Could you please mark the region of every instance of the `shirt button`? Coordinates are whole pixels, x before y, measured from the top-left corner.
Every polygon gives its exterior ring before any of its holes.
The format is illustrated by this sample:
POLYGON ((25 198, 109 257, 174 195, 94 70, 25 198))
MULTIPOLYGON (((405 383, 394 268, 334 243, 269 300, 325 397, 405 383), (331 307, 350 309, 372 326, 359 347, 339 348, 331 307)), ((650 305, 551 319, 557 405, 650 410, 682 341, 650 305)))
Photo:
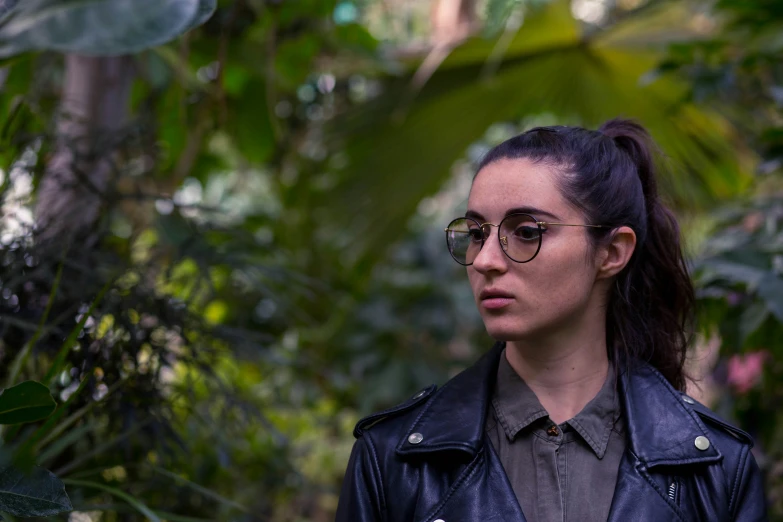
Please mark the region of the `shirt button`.
POLYGON ((684 402, 685 402, 692 405, 695 404, 695 401, 691 398, 687 396, 683 396, 682 398, 684 402))
POLYGON ((548 435, 553 436, 558 436, 560 432, 559 431, 558 427, 555 425, 551 425, 546 431, 548 435))

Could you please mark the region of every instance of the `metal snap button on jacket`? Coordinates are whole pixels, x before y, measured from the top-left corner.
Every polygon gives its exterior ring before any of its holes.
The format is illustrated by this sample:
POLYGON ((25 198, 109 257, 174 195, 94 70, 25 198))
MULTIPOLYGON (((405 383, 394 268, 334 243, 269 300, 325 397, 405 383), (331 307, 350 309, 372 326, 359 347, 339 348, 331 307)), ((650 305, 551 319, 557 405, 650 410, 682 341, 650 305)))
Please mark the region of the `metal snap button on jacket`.
POLYGON ((710 440, 703 436, 699 436, 695 439, 694 443, 697 449, 701 450, 702 451, 707 450, 710 446, 710 440))
POLYGON ((418 399, 425 395, 426 391, 427 390, 423 390, 419 392, 412 397, 413 400, 418 399))
POLYGON ((687 396, 683 396, 683 401, 689 404, 695 404, 695 401, 691 398, 687 396))
POLYGON ((423 439, 423 435, 420 433, 412 433, 408 438, 408 442, 411 444, 419 444, 423 439))

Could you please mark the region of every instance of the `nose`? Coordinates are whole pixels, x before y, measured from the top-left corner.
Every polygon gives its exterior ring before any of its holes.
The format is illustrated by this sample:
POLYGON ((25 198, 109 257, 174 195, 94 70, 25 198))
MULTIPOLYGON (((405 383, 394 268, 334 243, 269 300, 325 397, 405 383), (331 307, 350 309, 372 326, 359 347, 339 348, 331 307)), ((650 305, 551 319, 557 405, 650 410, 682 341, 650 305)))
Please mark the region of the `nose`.
MULTIPOLYGON (((508 262, 510 261, 502 249, 498 236, 497 230, 492 230, 485 240, 481 249, 473 262, 472 267, 482 274, 485 274, 493 271, 503 273, 508 269, 508 262)), ((500 238, 501 241, 506 239, 500 238)))

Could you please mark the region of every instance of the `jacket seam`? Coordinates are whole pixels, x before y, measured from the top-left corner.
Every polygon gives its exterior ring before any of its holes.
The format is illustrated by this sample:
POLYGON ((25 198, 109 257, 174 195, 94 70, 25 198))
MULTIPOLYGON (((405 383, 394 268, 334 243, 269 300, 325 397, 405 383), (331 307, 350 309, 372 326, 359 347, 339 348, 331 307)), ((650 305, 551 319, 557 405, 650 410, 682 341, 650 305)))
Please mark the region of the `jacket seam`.
POLYGON ((729 510, 733 518, 735 508, 734 503, 743 478, 744 473, 743 472, 749 451, 750 447, 743 446, 738 465, 735 471, 735 476, 729 501, 729 510))
POLYGON ((421 391, 427 392, 424 395, 416 399, 411 398, 397 405, 372 414, 362 419, 356 424, 355 435, 357 430, 359 436, 366 432, 370 428, 390 415, 409 411, 426 399, 429 399, 437 389, 437 385, 431 385, 421 391))
POLYGON ((387 518, 387 504, 385 498, 385 487, 383 481, 383 477, 380 470, 380 465, 375 445, 368 434, 364 434, 371 457, 374 469, 373 472, 376 476, 376 480, 379 487, 379 500, 378 498, 380 514, 385 521, 387 518))
POLYGON ((719 428, 723 428, 727 432, 734 438, 744 444, 748 444, 752 448, 754 444, 753 438, 746 432, 730 424, 716 416, 713 412, 707 411, 703 411, 697 408, 692 407, 693 411, 705 422, 710 425, 715 425, 719 428))
POLYGON ((479 465, 479 461, 484 454, 483 448, 476 456, 473 461, 469 465, 469 469, 465 471, 461 477, 457 480, 444 498, 436 508, 424 520, 429 521, 440 512, 450 499, 465 482, 477 472, 479 465))

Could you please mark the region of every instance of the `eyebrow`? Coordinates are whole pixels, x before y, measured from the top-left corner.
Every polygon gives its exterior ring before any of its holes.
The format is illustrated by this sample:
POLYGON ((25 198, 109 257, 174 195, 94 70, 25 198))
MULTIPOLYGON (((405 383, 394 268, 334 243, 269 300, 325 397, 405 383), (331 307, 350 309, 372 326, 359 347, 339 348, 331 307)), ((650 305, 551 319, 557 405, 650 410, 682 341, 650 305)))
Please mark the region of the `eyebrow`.
MULTIPOLYGON (((534 207, 526 206, 507 209, 503 217, 511 214, 520 213, 530 214, 537 218, 540 216, 545 216, 553 220, 559 220, 559 217, 551 213, 534 207)), ((475 219, 481 222, 484 222, 486 218, 478 212, 469 209, 465 214, 465 217, 475 219)))

